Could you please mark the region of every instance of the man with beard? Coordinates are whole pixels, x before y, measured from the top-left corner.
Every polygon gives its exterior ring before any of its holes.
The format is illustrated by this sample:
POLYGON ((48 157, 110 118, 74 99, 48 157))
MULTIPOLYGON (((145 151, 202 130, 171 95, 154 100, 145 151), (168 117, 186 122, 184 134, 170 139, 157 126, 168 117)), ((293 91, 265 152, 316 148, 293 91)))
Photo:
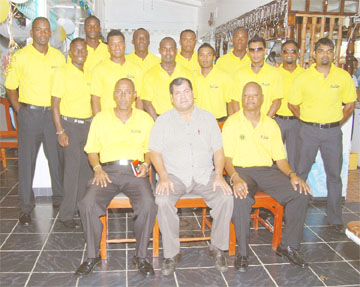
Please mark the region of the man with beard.
POLYGON ((344 232, 342 217, 341 197, 342 191, 342 181, 340 176, 342 165, 342 135, 341 126, 352 114, 355 106, 356 94, 354 85, 351 77, 348 72, 333 65, 334 53, 334 44, 329 38, 323 38, 316 42, 314 51, 315 65, 313 65, 301 74, 295 79, 292 91, 288 97, 289 106, 294 115, 300 119, 299 133, 297 146, 296 165, 296 171, 300 177, 306 180, 319 149, 320 150, 324 165, 327 181, 327 189, 328 193, 327 204, 327 219, 329 224, 333 226, 334 230, 338 232, 344 232))
POLYGON ((284 97, 281 102, 281 105, 275 116, 275 120, 278 124, 281 130, 283 142, 286 143, 287 157, 291 168, 295 171, 295 164, 296 146, 298 131, 298 127, 299 123, 297 119, 293 114, 289 108, 287 100, 291 90, 294 80, 298 75, 304 71, 303 67, 298 66, 296 62, 298 55, 299 48, 297 42, 292 40, 288 40, 282 44, 282 58, 283 62, 279 69, 282 77, 284 97))
POLYGON ((127 59, 139 65, 142 69, 143 73, 144 73, 155 65, 160 63, 160 58, 151 53, 148 49, 150 42, 150 35, 147 30, 143 28, 138 28, 134 33, 132 42, 134 46, 134 49, 132 53, 126 56, 127 59))
POLYGON ((183 30, 180 34, 180 44, 181 48, 178 52, 176 58, 176 62, 177 62, 183 65, 187 68, 194 73, 200 70, 200 66, 199 66, 197 53, 194 51, 196 44, 197 40, 196 39, 196 35, 194 31, 189 29, 185 29, 187 30, 183 30))
POLYGON ((43 144, 45 154, 48 160, 51 179, 51 185, 53 196, 53 207, 60 207, 62 192, 62 182, 63 178, 58 149, 56 130, 51 117, 51 81, 56 69, 65 65, 65 59, 62 53, 49 45, 49 41, 51 34, 51 30, 49 20, 43 17, 38 17, 33 22, 30 34, 33 39, 32 43, 15 53, 7 69, 5 84, 7 95, 12 106, 17 114, 18 127, 19 175, 19 186, 18 191, 20 199, 20 213, 19 220, 22 225, 29 225, 31 221, 31 212, 35 205, 35 200, 32 185, 35 169, 36 159, 41 142, 43 144))

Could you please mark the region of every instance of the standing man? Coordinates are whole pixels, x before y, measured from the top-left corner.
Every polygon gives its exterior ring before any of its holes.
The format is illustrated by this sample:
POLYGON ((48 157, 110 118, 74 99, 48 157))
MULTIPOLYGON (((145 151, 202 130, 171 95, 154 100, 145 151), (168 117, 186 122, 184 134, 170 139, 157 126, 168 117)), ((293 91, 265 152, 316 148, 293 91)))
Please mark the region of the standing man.
POLYGON ((233 49, 229 52, 218 59, 216 63, 217 67, 220 68, 229 74, 232 75, 238 70, 243 67, 249 66, 252 63, 247 53, 246 49, 248 41, 248 33, 246 29, 242 28, 238 28, 238 29, 234 31, 232 39, 233 49))
POLYGON ((87 46, 88 54, 84 67, 85 71, 91 73, 97 64, 98 64, 104 60, 110 58, 110 56, 107 45, 103 43, 100 39, 100 31, 101 33, 100 20, 96 16, 91 15, 85 19, 84 28, 86 36, 86 42, 87 46))
POLYGON ((230 105, 232 96, 231 91, 233 84, 229 75, 213 64, 215 59, 215 50, 209 43, 203 43, 198 50, 198 59, 201 69, 194 76, 196 85, 198 90, 198 94, 195 100, 196 106, 212 113, 218 121, 223 122, 226 120, 228 113, 228 105, 230 105))
POLYGON ((154 201, 154 197, 147 173, 150 162, 147 146, 153 122, 150 116, 142 110, 134 109, 131 104, 136 96, 134 84, 129 78, 122 78, 116 84, 113 92, 116 103, 116 107, 112 109, 101 111, 94 119, 91 125, 87 143, 85 147, 89 161, 94 171, 94 178, 88 185, 85 196, 79 203, 79 210, 86 240, 87 254, 87 260, 82 263, 76 272, 77 275, 84 275, 90 273, 97 263, 101 261, 99 250, 102 232, 102 224, 99 218, 105 215, 107 207, 113 198, 120 192, 124 193, 130 200, 134 213, 134 229, 136 240, 136 250, 132 262, 143 276, 153 275, 154 271, 152 266, 146 258, 147 248, 155 220, 157 209, 154 201), (135 159, 142 162, 136 174, 133 170, 132 163, 135 159))
POLYGON ((293 83, 295 78, 305 70, 296 63, 298 56, 299 47, 296 41, 288 40, 282 44, 282 58, 283 62, 279 69, 281 73, 283 86, 283 95, 284 97, 281 102, 281 105, 275 116, 275 120, 278 124, 280 128, 283 142, 286 143, 287 157, 289 163, 292 170, 295 170, 295 165, 296 145, 297 141, 298 131, 299 122, 288 107, 288 96, 290 95, 293 83))
POLYGON ((178 52, 176 56, 176 61, 184 66, 194 73, 199 71, 200 70, 200 66, 199 66, 197 54, 194 50, 197 42, 196 35, 194 31, 189 29, 185 29, 187 30, 183 30, 180 34, 180 44, 181 48, 178 52))
POLYGON ((251 60, 251 64, 245 66, 237 71, 234 78, 236 85, 234 88, 234 99, 235 103, 233 104, 234 112, 238 111, 240 107, 242 91, 246 83, 253 81, 261 85, 264 97, 264 101, 261 108, 261 112, 272 118, 280 107, 283 96, 283 88, 280 71, 274 67, 264 62, 264 58, 266 51, 266 43, 264 39, 256 35, 248 42, 248 53, 251 60))
POLYGON ((306 268, 306 263, 298 251, 303 237, 303 231, 310 190, 304 181, 296 175, 287 162, 285 149, 281 137, 280 129, 274 120, 261 113, 261 107, 264 98, 260 85, 254 82, 250 82, 245 85, 242 96, 242 110, 229 117, 223 128, 223 136, 225 155, 225 168, 230 177, 233 184, 234 200, 234 207, 232 220, 235 226, 238 249, 238 253, 235 260, 235 268, 244 273, 248 267, 248 258, 249 252, 248 248, 250 215, 256 191, 260 189, 270 195, 285 207, 285 216, 286 224, 282 236, 282 241, 276 252, 280 256, 286 257, 290 263, 306 268), (273 166, 274 160, 277 167, 273 166))
POLYGON ((232 190, 223 179, 224 155, 220 130, 213 115, 194 106, 194 100, 191 82, 184 78, 176 78, 170 84, 170 93, 175 108, 160 116, 153 127, 149 143, 149 147, 151 160, 159 176, 159 181, 156 188, 156 203, 158 207, 157 218, 162 235, 164 254, 164 260, 162 264, 162 273, 167 276, 174 272, 181 259, 179 236, 179 220, 175 206, 179 198, 186 193, 190 193, 202 196, 207 204, 211 209, 210 213, 213 219, 211 234, 210 254, 217 270, 223 272, 227 270, 227 263, 223 251, 229 248, 229 230, 233 204, 232 190))
POLYGON ((52 114, 58 136, 58 144, 63 147, 64 155, 64 198, 60 208, 59 215, 60 220, 67 228, 79 228, 73 219, 77 208, 77 203, 83 196, 86 190, 86 186, 92 175, 92 171, 88 161, 87 156, 84 151, 84 147, 86 143, 92 116, 90 89, 90 80, 88 76, 84 71, 84 63, 88 54, 85 40, 81 38, 75 38, 70 45, 69 55, 71 60, 62 68, 58 69, 55 73, 52 88, 52 114))
MULTIPOLYGON (((129 78, 135 83, 136 87, 141 87, 143 74, 140 67, 136 64, 130 61, 126 60, 125 53, 125 38, 122 32, 118 30, 112 30, 107 34, 108 49, 110 54, 110 58, 104 60, 94 68, 92 73, 91 88, 91 99, 93 114, 95 115, 100 111, 114 108, 116 104, 113 97, 113 88, 118 80, 121 78, 129 78)), ((142 108, 142 103, 137 101, 138 108, 142 108)))
POLYGON ((344 228, 342 218, 341 197, 342 191, 342 181, 340 176, 342 165, 342 135, 341 126, 352 114, 355 106, 356 94, 354 85, 351 77, 348 72, 337 67, 332 64, 334 57, 334 44, 329 38, 321 38, 315 45, 314 57, 315 59, 315 65, 313 65, 295 79, 292 91, 288 99, 290 109, 301 121, 299 129, 296 162, 296 171, 300 177, 306 180, 319 149, 323 160, 326 174, 328 195, 327 202, 327 217, 328 223, 332 225, 337 232, 344 232, 344 228))
POLYGON ((65 65, 65 59, 62 53, 49 45, 49 39, 51 35, 49 20, 43 17, 38 17, 33 22, 30 34, 33 39, 33 43, 20 50, 14 55, 8 68, 5 83, 6 90, 10 103, 17 113, 18 126, 19 176, 19 186, 18 191, 20 199, 20 215, 19 220, 22 225, 30 225, 31 219, 30 214, 35 205, 35 200, 32 186, 35 169, 36 159, 41 142, 43 144, 45 154, 48 160, 51 179, 51 184, 53 196, 53 207, 60 207, 62 195, 62 172, 58 150, 57 136, 55 127, 51 117, 51 82, 55 69, 65 65))
POLYGON ((134 49, 132 53, 126 56, 127 59, 137 64, 141 67, 143 73, 144 73, 151 68, 156 65, 160 63, 161 59, 151 53, 148 49, 150 42, 150 35, 147 30, 143 28, 139 28, 134 32, 133 37, 132 44, 134 45, 134 49))
POLYGON ((161 114, 173 108, 173 107, 169 91, 169 85, 175 78, 182 77, 189 79, 193 82, 193 73, 182 65, 175 62, 176 53, 177 53, 176 43, 174 39, 170 37, 165 37, 160 42, 159 52, 161 55, 161 63, 155 66, 146 72, 144 76, 143 87, 141 93, 141 98, 143 101, 145 110, 151 115, 154 120, 161 114))

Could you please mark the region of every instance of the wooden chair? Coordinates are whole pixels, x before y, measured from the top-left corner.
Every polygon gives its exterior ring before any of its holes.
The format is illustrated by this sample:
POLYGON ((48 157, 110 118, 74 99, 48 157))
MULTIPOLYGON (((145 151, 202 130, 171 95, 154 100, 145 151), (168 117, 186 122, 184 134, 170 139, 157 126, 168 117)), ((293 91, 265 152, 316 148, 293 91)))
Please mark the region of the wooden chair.
MULTIPOLYGON (((107 243, 127 243, 136 242, 136 238, 129 238, 109 239, 108 236, 109 233, 108 228, 108 209, 127 209, 132 208, 129 198, 124 194, 120 193, 111 201, 106 211, 106 215, 100 218, 103 225, 102 239, 100 245, 100 255, 102 259, 107 259, 107 243)), ((177 208, 202 208, 201 230, 204 234, 205 230, 205 226, 211 227, 211 223, 206 216, 207 205, 201 197, 189 195, 185 195, 181 198, 180 198, 176 205, 177 208)), ((153 257, 158 257, 159 253, 159 227, 156 219, 153 231, 153 238, 151 239, 153 242, 153 257)), ((206 240, 210 240, 209 235, 208 237, 204 236, 205 237, 193 237, 181 238, 179 242, 185 242, 206 240)))
MULTIPOLYGON (((256 193, 254 197, 255 198, 255 202, 253 206, 256 210, 251 216, 254 221, 254 227, 257 231, 259 222, 265 226, 269 231, 273 233, 272 244, 272 249, 276 250, 281 241, 282 226, 283 212, 283 206, 269 195, 259 190, 256 193), (272 226, 270 225, 259 216, 259 208, 265 208, 269 210, 273 213, 274 217, 274 225, 272 226)), ((230 238, 229 255, 235 255, 236 246, 236 242, 235 229, 233 224, 231 221, 230 230, 230 238)))
POLYGON ((14 157, 7 157, 6 154, 6 148, 16 148, 18 147, 18 143, 17 136, 18 136, 17 129, 17 125, 16 116, 13 112, 16 128, 16 129, 13 128, 11 120, 9 108, 10 108, 10 104, 7 98, 0 98, 0 102, 4 107, 6 123, 6 130, 4 131, 0 131, 0 159, 2 162, 4 168, 8 167, 7 166, 6 159, 14 159, 14 157))

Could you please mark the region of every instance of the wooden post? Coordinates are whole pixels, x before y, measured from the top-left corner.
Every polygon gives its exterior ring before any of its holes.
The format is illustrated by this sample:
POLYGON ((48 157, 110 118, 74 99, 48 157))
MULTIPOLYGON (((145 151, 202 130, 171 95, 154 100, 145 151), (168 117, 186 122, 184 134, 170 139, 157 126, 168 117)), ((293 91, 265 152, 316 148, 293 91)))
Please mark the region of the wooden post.
POLYGON ((340 66, 340 55, 342 39, 342 32, 343 18, 341 17, 339 18, 338 27, 338 36, 336 46, 336 55, 335 64, 338 66, 340 66))
POLYGON ((215 46, 216 55, 216 59, 218 59, 220 56, 220 49, 221 41, 221 37, 216 37, 215 46))
POLYGON ((223 41, 223 55, 227 54, 228 46, 228 41, 229 40, 225 39, 223 41))
POLYGON ((286 40, 295 40, 294 31, 296 22, 296 18, 295 14, 289 14, 288 17, 288 22, 287 31, 286 29, 285 34, 286 40))
POLYGON ((354 44, 356 37, 356 32, 354 25, 350 25, 348 29, 348 37, 347 37, 349 40, 346 52, 346 63, 344 69, 347 70, 352 76, 353 70, 353 63, 355 59, 354 54, 354 44))
POLYGON ((317 17, 312 17, 311 33, 310 42, 310 46, 309 59, 308 66, 310 67, 313 61, 313 57, 312 57, 314 49, 315 38, 317 22, 317 17))
POLYGON ((325 26, 326 22, 326 18, 324 17, 325 16, 321 17, 321 27, 320 34, 320 38, 323 38, 324 36, 325 26))
POLYGON ((332 40, 333 38, 333 34, 335 25, 335 21, 336 19, 332 17, 331 19, 330 17, 330 22, 329 35, 329 39, 332 40))
POLYGON ((304 16, 303 19, 301 35, 301 43, 300 60, 300 66, 303 67, 304 67, 304 58, 306 43, 306 37, 307 23, 308 17, 306 16, 304 16))

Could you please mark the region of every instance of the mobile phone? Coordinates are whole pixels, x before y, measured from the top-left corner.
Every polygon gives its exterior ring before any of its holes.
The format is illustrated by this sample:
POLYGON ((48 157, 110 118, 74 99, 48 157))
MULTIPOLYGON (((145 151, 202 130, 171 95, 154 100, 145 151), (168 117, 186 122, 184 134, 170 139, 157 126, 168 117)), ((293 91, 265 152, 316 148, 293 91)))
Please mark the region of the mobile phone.
POLYGON ((135 160, 131 162, 131 166, 135 176, 139 175, 140 171, 139 173, 139 170, 141 163, 139 160, 135 160))

